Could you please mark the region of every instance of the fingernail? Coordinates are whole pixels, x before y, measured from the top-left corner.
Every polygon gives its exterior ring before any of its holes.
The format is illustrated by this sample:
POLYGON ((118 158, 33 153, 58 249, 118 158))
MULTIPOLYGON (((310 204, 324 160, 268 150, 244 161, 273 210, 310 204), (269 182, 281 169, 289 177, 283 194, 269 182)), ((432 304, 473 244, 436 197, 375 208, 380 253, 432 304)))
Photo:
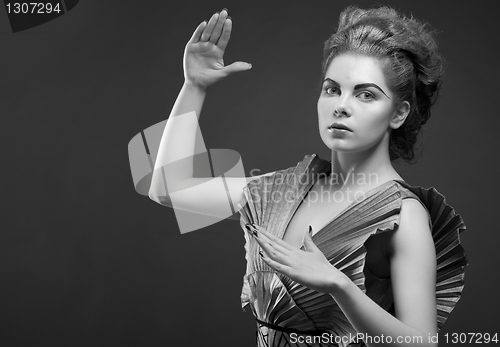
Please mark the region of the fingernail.
POLYGON ((228 9, 226 8, 224 8, 220 11, 223 12, 221 11, 226 11, 228 14, 228 9))
POLYGON ((259 251, 259 254, 262 258, 264 255, 262 251, 259 251))
POLYGON ((253 228, 257 229, 257 225, 254 223, 250 223, 250 224, 253 228))
POLYGON ((257 230, 253 230, 252 233, 253 231, 254 236, 258 238, 258 234, 257 230))
POLYGON ((250 224, 246 224, 245 227, 249 232, 252 232, 252 228, 251 228, 250 224))
POLYGON ((231 19, 230 20, 232 19, 231 16, 227 16, 226 20, 227 19, 231 19))

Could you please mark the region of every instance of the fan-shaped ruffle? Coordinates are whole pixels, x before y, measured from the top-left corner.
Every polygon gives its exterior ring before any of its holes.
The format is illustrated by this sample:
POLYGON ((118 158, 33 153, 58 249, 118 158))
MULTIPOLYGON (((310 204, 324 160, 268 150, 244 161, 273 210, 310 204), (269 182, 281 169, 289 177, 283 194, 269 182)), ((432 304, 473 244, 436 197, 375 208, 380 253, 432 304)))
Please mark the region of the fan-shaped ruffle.
POLYGON ((438 329, 440 329, 443 325, 461 297, 465 282, 465 267, 469 264, 464 250, 460 242, 460 238, 459 234, 466 229, 463 219, 458 215, 452 207, 446 203, 445 197, 433 187, 427 189, 417 186, 411 186, 405 182, 400 182, 400 184, 416 195, 426 208, 429 213, 432 226, 431 231, 436 249, 437 263, 436 292, 437 307, 438 329))
MULTIPOLYGON (((390 181, 367 193, 363 200, 355 202, 313 236, 313 240, 331 263, 344 273, 365 292, 364 266, 366 251, 364 244, 370 235, 398 228, 403 198, 416 197, 426 206, 430 216, 437 257, 437 274, 436 291, 438 314, 438 329, 442 326, 459 299, 464 285, 464 268, 468 263, 459 239, 459 233, 466 228, 463 221, 445 201, 444 197, 433 188, 413 187, 402 181, 390 181)), ((293 327, 300 330, 320 329, 329 330, 338 335, 356 333, 334 300, 328 295, 313 291, 270 269, 258 255, 259 245, 245 233, 247 267, 242 294, 242 306, 250 304, 256 317, 269 323, 285 327, 293 327)), ((240 224, 244 231, 246 223, 255 223, 282 238, 287 226, 304 197, 315 182, 314 175, 329 172, 330 162, 321 159, 315 154, 308 155, 294 167, 251 181, 244 190, 244 198, 240 204, 240 224)), ((387 295, 393 294, 388 290, 387 295)))

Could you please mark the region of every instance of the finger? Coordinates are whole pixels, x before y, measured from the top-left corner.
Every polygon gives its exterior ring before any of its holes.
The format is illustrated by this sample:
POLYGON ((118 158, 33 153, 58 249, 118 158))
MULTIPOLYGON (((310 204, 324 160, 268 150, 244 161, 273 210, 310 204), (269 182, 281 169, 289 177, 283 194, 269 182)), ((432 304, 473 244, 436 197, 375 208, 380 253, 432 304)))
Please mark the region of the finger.
POLYGON ((188 43, 195 43, 199 41, 202 33, 208 22, 204 21, 203 22, 199 24, 197 28, 195 30, 191 38, 188 43))
POLYGON ((244 62, 235 62, 231 64, 224 67, 223 71, 227 74, 225 75, 229 75, 236 72, 244 71, 248 70, 252 68, 252 65, 248 63, 244 62))
POLYGON ((214 13, 216 14, 213 14, 203 32, 200 39, 202 41, 208 41, 217 22, 219 17, 219 13, 214 13))
POLYGON ((284 247, 278 243, 272 240, 268 240, 268 242, 267 242, 274 250, 278 252, 278 256, 279 255, 287 256, 288 257, 292 255, 292 251, 294 250, 290 250, 284 247))
POLYGON ((314 243, 312 239, 312 228, 310 225, 308 233, 307 231, 304 237, 304 246, 305 250, 309 252, 313 252, 317 250, 318 249, 316 245, 314 243))
POLYGON ((265 239, 262 235, 260 236, 254 236, 255 239, 261 248, 263 250, 269 255, 276 256, 278 251, 272 247, 269 243, 269 240, 265 239))
POLYGON ((277 261, 285 264, 289 264, 290 260, 290 252, 282 247, 281 247, 271 240, 266 238, 261 234, 254 237, 261 248, 268 256, 277 261))
POLYGON ((256 238, 256 240, 260 247, 264 255, 278 263, 291 267, 295 263, 293 254, 286 250, 280 247, 274 243, 269 243, 265 240, 256 238))
POLYGON ((218 42, 216 43, 219 48, 224 52, 226 48, 230 38, 232 27, 232 21, 230 17, 227 17, 224 23, 222 33, 220 37, 218 42))
POLYGON ((268 254, 271 252, 281 251, 278 245, 274 246, 271 244, 275 243, 275 242, 265 235, 263 230, 261 229, 260 231, 254 230, 252 234, 258 243, 268 254))
POLYGON ((215 25, 211 35, 209 41, 215 44, 216 44, 220 37, 223 29, 224 23, 227 17, 227 10, 223 9, 220 13, 216 24, 215 25))
POLYGON ((270 258, 264 254, 265 255, 261 255, 261 257, 266 264, 275 270, 287 276, 289 276, 291 272, 292 269, 288 266, 280 263, 270 258))
POLYGON ((264 242, 270 246, 276 251, 280 254, 287 256, 290 256, 293 250, 285 247, 281 244, 269 238, 265 238, 267 237, 261 233, 259 233, 259 238, 260 238, 262 242, 264 242))
POLYGON ((296 250, 298 249, 294 247, 285 241, 266 231, 265 229, 258 226, 257 225, 257 229, 259 234, 263 234, 265 237, 281 246, 286 249, 290 251, 296 250))

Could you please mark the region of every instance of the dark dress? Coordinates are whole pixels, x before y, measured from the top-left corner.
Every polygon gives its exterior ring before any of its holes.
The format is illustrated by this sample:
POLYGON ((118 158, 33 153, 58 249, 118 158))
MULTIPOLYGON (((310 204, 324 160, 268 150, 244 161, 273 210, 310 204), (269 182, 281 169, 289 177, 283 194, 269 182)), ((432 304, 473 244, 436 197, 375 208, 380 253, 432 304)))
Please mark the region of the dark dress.
MULTIPOLYGON (((248 304, 257 320, 257 347, 300 346, 363 346, 363 341, 353 342, 356 332, 332 297, 328 294, 317 292, 299 284, 272 269, 263 262, 258 253, 260 249, 256 241, 245 232, 245 223, 255 223, 281 239, 295 212, 317 179, 319 174, 329 174, 331 163, 314 155, 308 155, 295 166, 249 182, 244 189, 244 197, 239 206, 240 224, 245 233, 247 266, 241 298, 243 308, 248 304)), ((364 269, 366 250, 364 244, 370 235, 398 228, 403 199, 414 198, 421 202, 428 212, 437 256, 437 271, 436 290, 438 330, 442 326, 460 298, 464 285, 464 268, 468 263, 459 239, 459 233, 466 228, 463 221, 445 201, 444 197, 433 188, 428 189, 408 185, 405 181, 391 180, 367 192, 360 201, 355 201, 324 227, 313 235, 313 241, 334 267, 342 271, 362 290, 381 307, 394 315, 392 292, 390 279, 379 279, 364 269)))

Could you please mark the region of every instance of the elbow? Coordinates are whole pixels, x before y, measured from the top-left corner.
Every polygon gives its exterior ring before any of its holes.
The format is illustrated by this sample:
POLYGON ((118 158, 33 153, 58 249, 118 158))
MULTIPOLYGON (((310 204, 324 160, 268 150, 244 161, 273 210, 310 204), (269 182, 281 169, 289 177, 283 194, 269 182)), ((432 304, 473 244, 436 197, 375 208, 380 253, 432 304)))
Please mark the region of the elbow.
POLYGON ((151 200, 156 201, 157 201, 157 199, 155 195, 153 194, 151 190, 148 191, 148 196, 151 200))
POLYGON ((172 203, 169 197, 170 196, 163 196, 155 194, 150 191, 149 193, 148 191, 148 197, 153 201, 163 206, 170 207, 172 207, 172 203))
POLYGON ((148 197, 153 201, 157 203, 160 203, 160 199, 159 199, 158 195, 154 194, 151 190, 148 193, 148 197))

